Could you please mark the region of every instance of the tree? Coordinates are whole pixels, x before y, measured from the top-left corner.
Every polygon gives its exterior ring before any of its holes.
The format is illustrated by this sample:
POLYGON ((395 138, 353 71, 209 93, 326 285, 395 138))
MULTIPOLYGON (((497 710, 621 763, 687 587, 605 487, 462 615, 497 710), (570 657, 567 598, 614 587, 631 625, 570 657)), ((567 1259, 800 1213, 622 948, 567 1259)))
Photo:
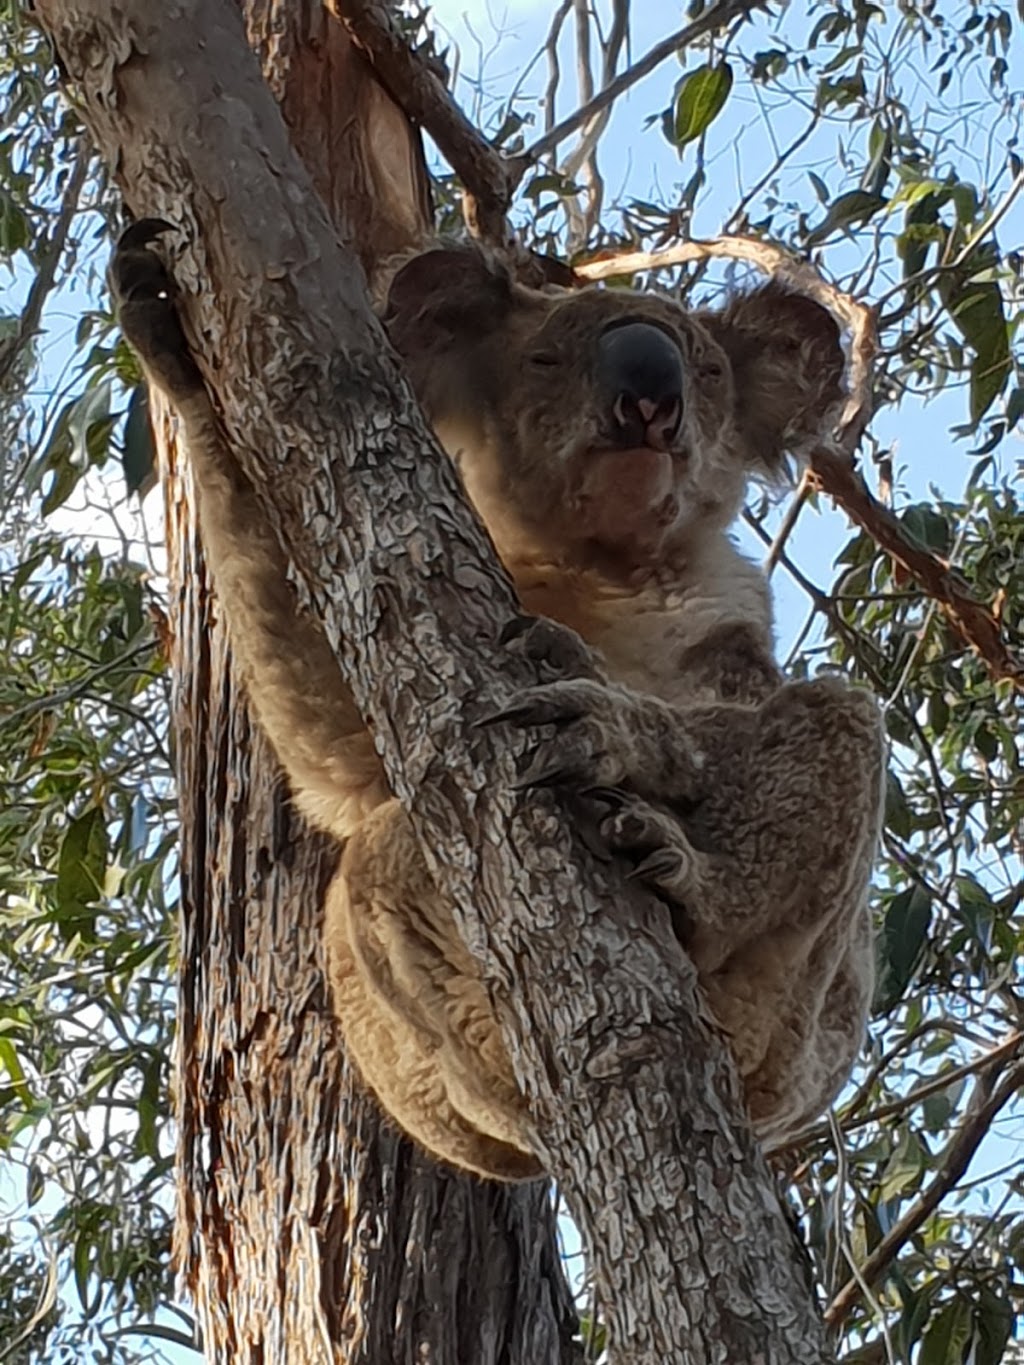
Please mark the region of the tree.
MULTIPOLYGON (((816 1164, 791 1163, 810 1219, 820 1278, 833 1286, 832 1320, 850 1319, 855 1341, 872 1335, 860 1295, 880 1283, 889 1341, 863 1344, 864 1358, 904 1358, 923 1336, 927 1360, 998 1359, 1005 1337, 1014 1252, 1012 1198, 988 1224, 970 1207, 936 1216, 936 1205, 963 1175, 963 1164, 1019 1083, 1019 1048, 1010 973, 1018 953, 1013 858, 1021 766, 1011 727, 1014 634, 1020 626, 1019 516, 993 460, 999 442, 1019 414, 1004 309, 1013 300, 1012 261, 999 255, 993 232, 1012 207, 1012 187, 999 203, 966 185, 955 172, 942 178, 894 87, 875 110, 871 139, 860 149, 854 131, 844 154, 871 185, 836 199, 818 175, 826 209, 815 227, 776 199, 760 228, 816 250, 842 230, 901 219, 894 246, 904 256, 883 323, 882 393, 930 383, 929 367, 971 378, 970 421, 983 432, 974 481, 963 504, 918 501, 887 518, 850 476, 835 489, 868 528, 848 546, 843 581, 829 594, 803 579, 825 626, 820 645, 848 667, 866 673, 887 698, 890 729, 899 746, 886 834, 893 859, 882 869, 883 964, 878 1051, 838 1124, 851 1135, 833 1155, 834 1132, 819 1128, 807 1136, 816 1164), (980 820, 990 855, 1009 857, 1004 888, 992 866, 963 865, 957 843, 980 820), (974 1038, 980 1049, 935 1078, 928 1048, 941 1061, 959 1040, 974 1038), (851 1181, 858 1197, 847 1246, 843 1218, 827 1214, 851 1181), (861 1242, 865 1269, 847 1285, 841 1256, 861 1242), (941 562, 954 547, 970 591, 941 562), (922 1093, 908 1095, 906 1077, 925 1068, 922 1093), (956 1098, 956 1087, 976 1075, 973 1099, 956 1098), (1007 1029, 995 1045, 981 1046, 988 1029, 1007 1029), (939 604, 923 610, 920 582, 939 604), (940 1162, 929 1149, 946 1141, 940 1162), (985 1259, 986 1240, 1000 1255, 985 1259), (980 1227, 981 1254, 971 1244, 980 1227)), ((622 219, 634 247, 678 227, 700 201, 713 115, 736 85, 734 65, 769 92, 801 74, 817 87, 811 128, 827 122, 836 108, 868 111, 872 11, 841 11, 805 38, 750 55, 740 48, 745 6, 726 7, 735 26, 702 64, 684 74, 672 108, 668 131, 698 156, 697 169, 671 213, 651 205, 627 206, 622 219)), ((372 7, 354 14, 360 36, 396 93, 408 88, 428 105, 410 110, 430 126, 474 194, 483 231, 497 232, 513 171, 447 113, 440 86, 400 79, 405 48, 381 31, 372 7), (455 130, 446 146, 444 117, 455 130)), ((978 38, 998 46, 1010 16, 995 12, 954 37, 929 15, 905 15, 899 27, 939 45, 939 79, 956 45, 969 57, 978 38)), ((566 201, 594 246, 603 244, 598 221, 568 183, 543 168, 526 186, 537 206, 566 201)), ((94 820, 66 828, 67 867, 102 867, 94 820)), ((72 414, 97 449, 110 433, 98 406, 72 414)), ((50 470, 68 470, 77 437, 68 415, 65 446, 51 441, 46 452, 50 470)), ((866 280, 890 268, 889 238, 876 232, 866 280)), ((600 194, 595 160, 589 155, 575 157, 591 188, 590 206, 600 194)), ((276 1040, 261 1018, 250 1039, 269 1052, 276 1040)), ((787 565, 789 518, 773 547, 773 559, 787 565)), ((605 38, 606 79, 615 80, 614 29, 605 38)), ((560 140, 551 130, 532 151, 534 162, 560 140)), ((1004 77, 993 54, 991 73, 997 95, 1004 77)), ((891 54, 882 64, 890 82, 899 66, 891 54)), ((797 509, 815 496, 805 485, 797 509)), ((532 160, 514 156, 513 172, 532 160)), ((539 1203, 531 1227, 542 1227, 539 1203)))

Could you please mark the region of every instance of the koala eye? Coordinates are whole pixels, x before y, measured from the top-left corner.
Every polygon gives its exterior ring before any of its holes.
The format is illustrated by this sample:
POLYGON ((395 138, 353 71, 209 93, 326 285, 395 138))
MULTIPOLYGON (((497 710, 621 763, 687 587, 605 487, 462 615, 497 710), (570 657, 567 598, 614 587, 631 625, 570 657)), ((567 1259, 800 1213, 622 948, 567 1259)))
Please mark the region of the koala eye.
POLYGON ((530 365, 540 367, 552 367, 556 366, 560 363, 560 359, 558 355, 551 352, 542 351, 533 353, 528 357, 530 365))
POLYGON ((710 361, 701 365, 700 370, 702 377, 716 380, 721 378, 724 372, 721 364, 714 361, 710 361))

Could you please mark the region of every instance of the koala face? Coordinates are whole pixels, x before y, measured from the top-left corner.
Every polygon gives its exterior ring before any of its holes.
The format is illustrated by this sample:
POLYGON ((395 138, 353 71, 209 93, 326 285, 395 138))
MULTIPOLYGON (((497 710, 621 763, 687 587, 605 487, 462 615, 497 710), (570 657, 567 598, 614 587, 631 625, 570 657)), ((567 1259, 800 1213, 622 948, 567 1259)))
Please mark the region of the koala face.
POLYGON ((841 391, 842 356, 835 323, 817 304, 771 287, 738 300, 725 313, 690 312, 658 296, 595 287, 574 292, 527 290, 481 252, 465 248, 431 251, 402 267, 392 282, 384 322, 438 435, 458 466, 469 493, 507 563, 530 554, 626 576, 684 556, 695 535, 725 526, 736 515, 749 474, 776 472, 801 423, 815 425, 841 391))

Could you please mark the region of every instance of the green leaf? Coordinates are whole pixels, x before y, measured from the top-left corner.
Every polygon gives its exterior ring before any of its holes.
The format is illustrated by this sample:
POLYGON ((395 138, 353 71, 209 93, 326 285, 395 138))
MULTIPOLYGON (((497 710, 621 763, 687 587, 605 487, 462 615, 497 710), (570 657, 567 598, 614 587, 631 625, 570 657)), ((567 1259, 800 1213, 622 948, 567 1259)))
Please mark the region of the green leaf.
POLYGON ((0 1065, 6 1072, 12 1083, 14 1092, 18 1097, 20 1103, 26 1108, 30 1106, 32 1097, 25 1081, 24 1071, 17 1053, 14 1042, 9 1036, 0 1036, 0 1065))
POLYGON ((922 1120, 927 1132, 938 1133, 944 1130, 957 1110, 958 1104, 966 1085, 965 1077, 958 1080, 952 1080, 947 1088, 936 1092, 923 1100, 921 1104, 922 1120))
POLYGON ((895 1005, 904 993, 923 955, 932 918, 932 898, 920 887, 915 885, 895 895, 889 905, 881 933, 877 942, 878 970, 874 1006, 876 1012, 884 1013, 895 1005))
POLYGON ((992 944, 992 934, 997 908, 989 895, 974 877, 969 874, 960 874, 954 880, 957 893, 959 918, 985 953, 990 951, 992 944))
POLYGON ((128 494, 138 493, 141 500, 157 482, 157 467, 156 448, 149 415, 148 387, 142 383, 134 389, 129 400, 123 434, 122 463, 126 487, 128 494))
POLYGON ((901 515, 900 519, 913 537, 924 547, 944 557, 952 551, 953 535, 948 520, 928 504, 916 504, 906 508, 901 515))
POLYGON ((137 1100, 138 1123, 137 1140, 138 1153, 156 1160, 159 1155, 158 1124, 162 1116, 161 1099, 161 1069, 159 1059, 154 1057, 143 1066, 143 1084, 137 1100))
POLYGON ((109 847, 109 839, 103 811, 95 805, 70 823, 65 833, 59 856, 56 887, 57 921, 68 924, 68 937, 81 928, 80 921, 87 906, 96 900, 102 891, 106 870, 109 847))
POLYGON ((898 778, 891 770, 886 773, 885 807, 884 814, 885 827, 904 841, 910 837, 913 827, 913 814, 898 778))
POLYGON ((1005 354, 996 356, 991 355, 978 355, 972 363, 970 371, 970 394, 969 411, 973 423, 980 421, 1004 388, 1012 370, 1012 364, 1007 346, 1005 354))
POLYGON ((1013 1330, 1015 1314, 1009 1302, 987 1286, 982 1286, 975 1316, 972 1365, 999 1365, 1003 1361, 1005 1348, 1013 1330))
POLYGON ((71 445, 70 458, 81 471, 96 463, 96 454, 91 435, 96 424, 109 424, 109 407, 112 382, 108 377, 93 388, 89 389, 75 405, 69 421, 68 428, 71 445))
POLYGON ((79 1299, 83 1309, 88 1313, 90 1305, 88 1290, 88 1284, 93 1255, 92 1226, 87 1226, 80 1231, 76 1240, 73 1257, 74 1276, 79 1299))
POLYGON ((901 1131, 899 1143, 883 1171, 879 1191, 879 1200, 884 1202, 915 1188, 920 1182, 921 1176, 927 1167, 929 1154, 918 1137, 909 1128, 901 1131))
POLYGON ((1009 331, 1005 317, 1002 291, 996 283, 964 279, 960 276, 941 275, 939 279, 939 293, 954 324, 975 352, 975 360, 971 367, 970 396, 970 414, 972 423, 976 424, 1003 390, 1012 372, 1009 331))
POLYGON ((944 1306, 929 1325, 923 1336, 918 1365, 962 1365, 964 1348, 971 1336, 971 1306, 967 1300, 959 1296, 944 1306))
POLYGON ((837 230, 864 223, 886 206, 888 202, 884 196, 858 189, 842 195, 832 203, 821 224, 810 232, 807 237, 808 246, 817 245, 837 230))
POLYGON ((732 69, 726 61, 714 66, 708 65, 689 73, 680 83, 676 99, 674 126, 674 142, 681 148, 702 135, 724 107, 733 83, 732 69))

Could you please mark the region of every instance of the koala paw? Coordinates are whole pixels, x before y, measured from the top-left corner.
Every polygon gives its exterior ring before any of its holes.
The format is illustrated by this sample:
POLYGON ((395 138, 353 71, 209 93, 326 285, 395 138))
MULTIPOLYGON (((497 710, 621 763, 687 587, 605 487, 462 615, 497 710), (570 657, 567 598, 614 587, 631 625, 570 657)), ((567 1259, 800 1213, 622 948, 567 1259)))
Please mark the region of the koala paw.
POLYGON ((606 790, 597 789, 589 794, 597 801, 604 801, 612 809, 600 820, 599 831, 609 852, 633 862, 629 877, 643 882, 663 898, 684 909, 699 894, 706 855, 694 849, 677 819, 635 795, 618 789, 606 790))
POLYGON ((500 635, 500 643, 509 647, 540 666, 541 674, 545 681, 555 681, 570 676, 595 678, 600 676, 596 655, 576 632, 552 620, 524 615, 514 617, 507 622, 500 635))
POLYGON ((193 360, 174 305, 174 287, 165 265, 149 245, 165 232, 172 230, 171 225, 159 219, 143 219, 122 232, 109 267, 110 284, 122 332, 143 363, 150 375, 172 398, 194 392, 202 382, 193 360))
POLYGON ((565 680, 529 688, 515 696, 508 705, 484 718, 481 725, 504 723, 525 727, 551 727, 551 734, 531 750, 516 786, 523 788, 569 785, 577 787, 614 787, 627 780, 634 764, 630 736, 621 716, 622 706, 616 693, 604 684, 587 680, 565 680))

